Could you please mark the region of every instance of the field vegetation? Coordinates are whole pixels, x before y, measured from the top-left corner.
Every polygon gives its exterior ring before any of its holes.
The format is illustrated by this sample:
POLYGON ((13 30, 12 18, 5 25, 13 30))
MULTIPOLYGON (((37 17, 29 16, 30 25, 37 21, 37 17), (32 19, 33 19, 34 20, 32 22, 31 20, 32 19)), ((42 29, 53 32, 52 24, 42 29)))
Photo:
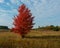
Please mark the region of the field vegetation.
POLYGON ((56 31, 52 30, 44 30, 47 28, 43 29, 45 28, 41 29, 37 28, 38 29, 32 29, 29 33, 25 35, 25 38, 22 38, 20 35, 20 34, 9 31, 11 30, 5 29, 0 29, 0 48, 60 48, 60 30, 56 31))
POLYGON ((27 34, 25 38, 21 38, 21 36, 19 34, 11 32, 0 32, 0 48, 60 48, 60 31, 56 32, 57 31, 41 31, 33 30, 28 34, 27 34))

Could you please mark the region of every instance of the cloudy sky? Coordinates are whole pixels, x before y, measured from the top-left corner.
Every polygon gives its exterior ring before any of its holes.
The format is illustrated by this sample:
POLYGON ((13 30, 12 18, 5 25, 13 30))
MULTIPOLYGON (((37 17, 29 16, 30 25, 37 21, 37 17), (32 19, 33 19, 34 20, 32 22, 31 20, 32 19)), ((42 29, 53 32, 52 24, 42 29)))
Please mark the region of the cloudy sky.
POLYGON ((0 25, 8 26, 10 29, 13 25, 13 17, 17 15, 18 13, 18 11, 17 10, 20 5, 24 3, 31 11, 32 15, 35 16, 34 23, 35 23, 34 27, 42 26, 51 25, 60 25, 60 0, 0 0, 0 25))

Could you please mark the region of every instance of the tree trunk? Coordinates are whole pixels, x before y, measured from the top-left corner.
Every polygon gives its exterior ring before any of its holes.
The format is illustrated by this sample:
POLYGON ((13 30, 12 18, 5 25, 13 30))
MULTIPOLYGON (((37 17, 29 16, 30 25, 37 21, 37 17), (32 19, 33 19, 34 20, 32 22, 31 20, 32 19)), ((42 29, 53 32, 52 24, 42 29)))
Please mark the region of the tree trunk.
POLYGON ((22 35, 22 38, 25 38, 25 35, 22 35))

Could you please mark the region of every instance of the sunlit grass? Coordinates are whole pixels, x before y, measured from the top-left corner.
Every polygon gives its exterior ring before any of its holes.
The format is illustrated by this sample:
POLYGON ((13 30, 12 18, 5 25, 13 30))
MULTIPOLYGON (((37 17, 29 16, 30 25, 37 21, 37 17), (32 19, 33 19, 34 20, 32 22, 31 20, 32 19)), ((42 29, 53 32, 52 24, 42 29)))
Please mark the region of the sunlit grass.
POLYGON ((60 38, 57 38, 59 36, 60 32, 56 32, 55 33, 50 31, 47 33, 47 31, 46 32, 44 31, 42 32, 42 31, 31 31, 29 34, 27 34, 27 36, 32 36, 33 37, 33 36, 37 36, 37 37, 40 36, 40 38, 21 38, 21 36, 20 35, 12 32, 4 32, 2 33, 2 32, 0 33, 0 48, 60 48, 60 38), (52 35, 54 36, 57 36, 56 38, 53 38, 52 35), (49 38, 48 36, 52 36, 49 38), (42 38, 44 36, 44 38, 42 38), (52 34, 52 35, 51 34, 52 34), (47 37, 47 38, 46 38, 47 37))

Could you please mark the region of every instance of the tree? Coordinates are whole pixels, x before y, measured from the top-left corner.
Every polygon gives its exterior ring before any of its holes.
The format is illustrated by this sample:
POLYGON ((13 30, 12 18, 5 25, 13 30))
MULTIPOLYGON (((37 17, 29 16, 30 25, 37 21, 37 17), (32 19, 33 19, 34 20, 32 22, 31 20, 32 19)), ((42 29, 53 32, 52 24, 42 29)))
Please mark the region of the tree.
POLYGON ((57 26, 52 30, 57 31, 59 31, 60 30, 59 26, 57 26))
POLYGON ((31 30, 34 24, 33 21, 34 18, 30 12, 30 11, 23 3, 19 8, 18 10, 19 14, 15 17, 13 18, 14 22, 13 23, 14 27, 12 28, 12 32, 13 31, 20 34, 23 38, 25 35, 26 34, 31 30))

